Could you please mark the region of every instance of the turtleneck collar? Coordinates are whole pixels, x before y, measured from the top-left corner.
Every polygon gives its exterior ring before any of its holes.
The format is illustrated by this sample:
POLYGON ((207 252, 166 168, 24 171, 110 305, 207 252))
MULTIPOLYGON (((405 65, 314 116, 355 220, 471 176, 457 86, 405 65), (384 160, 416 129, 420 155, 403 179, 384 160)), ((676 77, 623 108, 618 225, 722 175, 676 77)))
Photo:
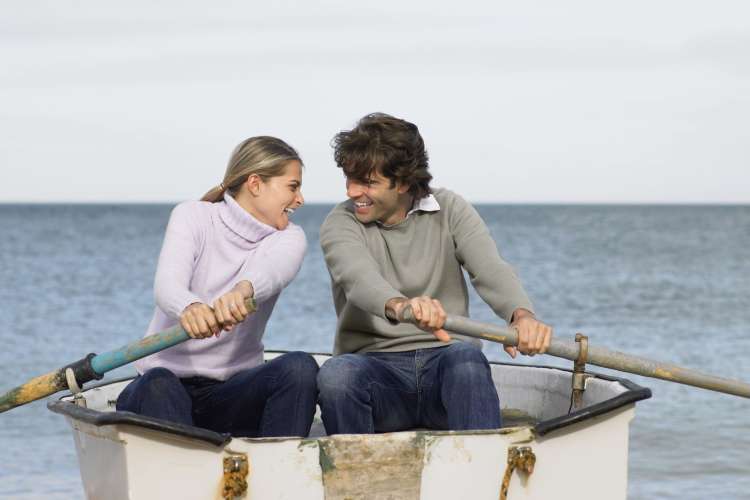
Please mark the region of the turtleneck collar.
POLYGON ((259 241, 274 232, 279 230, 258 220, 237 203, 228 193, 224 193, 224 201, 219 203, 218 211, 221 219, 226 226, 233 232, 243 239, 253 243, 259 241))

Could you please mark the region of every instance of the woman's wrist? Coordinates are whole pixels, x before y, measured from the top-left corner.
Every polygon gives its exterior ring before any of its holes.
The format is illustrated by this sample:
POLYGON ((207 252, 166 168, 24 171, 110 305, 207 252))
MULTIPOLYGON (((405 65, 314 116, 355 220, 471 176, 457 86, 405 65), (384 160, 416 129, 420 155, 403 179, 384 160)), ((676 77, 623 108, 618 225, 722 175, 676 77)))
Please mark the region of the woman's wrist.
POLYGON ((243 280, 234 285, 234 290, 240 292, 245 299, 250 298, 254 296, 254 289, 251 282, 247 280, 243 280))

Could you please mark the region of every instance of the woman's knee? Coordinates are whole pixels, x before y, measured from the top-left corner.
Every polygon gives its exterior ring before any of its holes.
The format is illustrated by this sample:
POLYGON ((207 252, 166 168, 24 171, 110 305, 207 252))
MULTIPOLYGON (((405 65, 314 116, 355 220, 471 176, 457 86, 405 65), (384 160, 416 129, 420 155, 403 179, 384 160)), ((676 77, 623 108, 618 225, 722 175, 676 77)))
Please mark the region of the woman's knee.
POLYGON ((143 374, 134 379, 121 393, 118 398, 116 407, 118 411, 136 411, 142 405, 144 401, 153 401, 170 398, 168 397, 175 392, 184 392, 181 382, 175 374, 166 368, 158 367, 148 370, 143 374))
POLYGON ((314 385, 315 383, 319 368, 317 363, 313 357, 307 353, 299 351, 286 353, 279 359, 283 364, 285 372, 293 377, 300 383, 304 385, 314 385))
POLYGON ((134 388, 139 391, 146 391, 165 394, 170 388, 182 387, 180 379, 172 372, 165 368, 157 367, 148 370, 136 380, 137 386, 134 388))
POLYGON ((179 378, 172 372, 169 369, 161 367, 156 367, 148 370, 142 374, 140 380, 145 382, 158 381, 179 381, 179 378))

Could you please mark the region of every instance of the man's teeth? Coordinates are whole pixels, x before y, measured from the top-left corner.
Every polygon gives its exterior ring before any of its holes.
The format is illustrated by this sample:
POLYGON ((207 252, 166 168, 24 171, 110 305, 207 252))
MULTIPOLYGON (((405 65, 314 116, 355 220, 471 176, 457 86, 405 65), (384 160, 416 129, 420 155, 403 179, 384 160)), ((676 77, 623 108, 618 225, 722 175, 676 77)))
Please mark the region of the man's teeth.
POLYGON ((295 210, 291 208, 285 208, 284 211, 285 212, 289 215, 291 215, 293 214, 295 210))
POLYGON ((355 206, 358 207, 362 208, 373 205, 372 204, 372 202, 354 202, 355 206))

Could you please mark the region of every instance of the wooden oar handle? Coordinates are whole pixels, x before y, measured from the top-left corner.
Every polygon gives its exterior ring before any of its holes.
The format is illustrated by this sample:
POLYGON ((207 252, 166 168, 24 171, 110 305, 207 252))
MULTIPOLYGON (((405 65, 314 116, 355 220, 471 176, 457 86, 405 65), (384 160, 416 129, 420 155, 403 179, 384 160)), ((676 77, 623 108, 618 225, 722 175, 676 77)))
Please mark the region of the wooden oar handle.
MULTIPOLYGON (((518 332, 513 328, 504 328, 499 326, 493 325, 491 330, 480 331, 476 329, 477 322, 460 316, 448 315, 443 328, 448 331, 486 340, 500 343, 506 346, 510 346, 514 347, 518 345, 518 332)), ((398 320, 401 323, 410 323, 418 326, 418 320, 414 317, 411 305, 407 304, 401 309, 398 320)))
MULTIPOLYGON (((586 363, 589 364, 648 377, 660 379, 724 393, 746 398, 750 398, 750 384, 742 381, 723 378, 674 365, 607 349, 603 347, 593 346, 589 343, 586 363)), ((472 337, 513 346, 517 345, 518 335, 514 329, 480 322, 459 316, 449 315, 444 326, 446 330, 472 337)), ((578 360, 580 345, 572 340, 553 338, 545 354, 574 361, 578 360)))

